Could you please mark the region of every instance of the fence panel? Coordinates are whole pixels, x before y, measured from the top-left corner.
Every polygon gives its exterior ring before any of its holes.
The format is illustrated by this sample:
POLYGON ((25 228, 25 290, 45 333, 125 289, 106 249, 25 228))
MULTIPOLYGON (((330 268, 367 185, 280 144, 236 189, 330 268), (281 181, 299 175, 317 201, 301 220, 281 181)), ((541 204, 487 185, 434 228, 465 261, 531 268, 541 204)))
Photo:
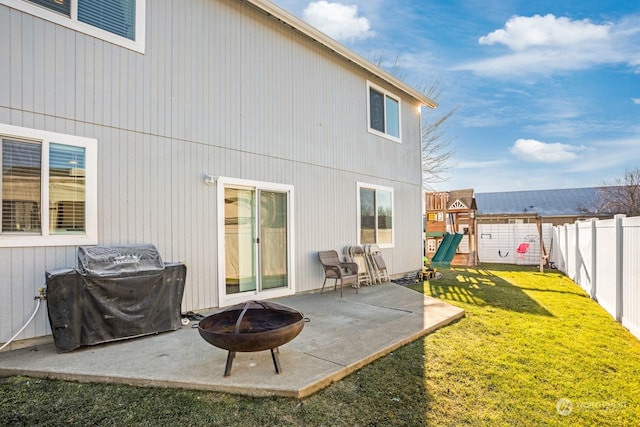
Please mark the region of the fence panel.
POLYGON ((553 228, 553 233, 551 242, 550 261, 553 261, 557 269, 565 273, 566 275, 566 262, 565 258, 566 252, 566 227, 562 226, 553 228))
POLYGON ((623 238, 621 255, 622 259, 622 324, 632 332, 636 337, 640 338, 640 229, 640 217, 624 218, 622 224, 622 230, 623 238))
POLYGON ((595 279, 596 287, 596 298, 600 305, 611 314, 614 318, 616 317, 617 291, 616 280, 617 276, 616 269, 615 234, 615 223, 612 221, 597 221, 595 225, 596 227, 596 242, 597 254, 595 262, 596 275, 595 279))
POLYGON ((593 245, 594 245, 592 233, 592 222, 589 221, 576 222, 577 232, 577 240, 578 240, 576 256, 576 277, 574 280, 589 294, 593 296, 593 268, 594 262, 592 254, 593 245))
POLYGON ((577 251, 576 238, 577 234, 576 227, 572 225, 565 225, 565 238, 564 247, 566 252, 564 257, 565 261, 565 274, 573 280, 576 281, 577 274, 576 271, 576 255, 577 251))
POLYGON ((555 227, 553 233, 554 238, 551 259, 557 267, 598 301, 600 305, 640 340, 640 217, 626 218, 621 215, 613 219, 589 222, 583 221, 568 225, 555 227))

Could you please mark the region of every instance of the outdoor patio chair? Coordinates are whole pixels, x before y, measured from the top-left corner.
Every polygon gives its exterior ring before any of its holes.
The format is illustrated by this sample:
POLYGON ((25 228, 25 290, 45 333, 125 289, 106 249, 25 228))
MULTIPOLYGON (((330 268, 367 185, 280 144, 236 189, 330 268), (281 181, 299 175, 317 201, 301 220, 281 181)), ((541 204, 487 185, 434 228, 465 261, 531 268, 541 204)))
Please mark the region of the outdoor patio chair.
POLYGON ((358 266, 358 286, 365 285, 369 286, 373 284, 367 263, 365 252, 362 246, 356 246, 348 246, 344 248, 345 259, 350 262, 355 262, 358 266))
POLYGON ((382 256, 382 254, 378 246, 374 244, 365 245, 364 249, 370 271, 371 278, 373 283, 382 283, 390 281, 390 278, 388 274, 386 264, 382 256))
POLYGON ((330 250, 328 251, 322 251, 318 252, 318 257, 323 267, 325 275, 321 292, 323 292, 327 279, 334 279, 334 292, 337 288, 338 281, 340 281, 341 297, 343 296, 343 284, 352 284, 352 286, 356 288, 356 293, 358 293, 358 264, 351 262, 342 262, 339 260, 338 253, 334 250, 330 250))

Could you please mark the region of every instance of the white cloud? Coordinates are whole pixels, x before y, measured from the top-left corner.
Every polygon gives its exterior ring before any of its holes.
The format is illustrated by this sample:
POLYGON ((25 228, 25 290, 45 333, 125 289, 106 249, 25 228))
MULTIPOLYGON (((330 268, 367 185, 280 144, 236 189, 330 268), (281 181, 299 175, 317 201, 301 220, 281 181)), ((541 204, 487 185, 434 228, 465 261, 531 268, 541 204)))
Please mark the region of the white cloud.
POLYGON ((635 168, 640 160, 640 134, 628 138, 620 139, 605 139, 593 141, 589 143, 590 148, 584 157, 580 159, 580 162, 574 162, 566 172, 592 172, 607 169, 617 170, 620 176, 626 168, 635 168))
POLYGON ((514 51, 518 51, 537 46, 567 46, 576 45, 609 39, 611 24, 595 25, 588 20, 572 21, 565 17, 556 18, 552 13, 544 16, 536 15, 529 17, 514 16, 506 22, 504 29, 500 29, 480 38, 478 43, 487 45, 498 44, 504 44, 514 51))
POLYGON ((632 98, 632 102, 636 105, 640 105, 640 98, 632 98))
POLYGON ((570 162, 578 159, 578 152, 583 151, 586 147, 559 143, 548 143, 542 142, 532 139, 518 139, 510 149, 513 154, 520 159, 531 162, 549 163, 570 162))
POLYGON ((309 3, 303 12, 303 19, 311 25, 333 38, 339 41, 345 41, 357 39, 364 39, 375 35, 370 29, 370 24, 368 19, 364 17, 358 17, 358 9, 357 5, 346 5, 339 3, 331 3, 324 0, 309 3))
POLYGON ((623 64, 636 69, 640 63, 640 55, 637 49, 640 39, 639 16, 629 17, 617 23, 595 24, 588 20, 574 20, 549 14, 544 16, 536 15, 531 17, 515 16, 508 20, 504 27, 479 38, 479 44, 487 46, 492 45, 504 46, 509 49, 509 53, 457 66, 456 70, 469 70, 484 74, 504 76, 511 75, 520 76, 533 73, 551 74, 557 72, 583 69, 602 64, 623 64))
POLYGON ((456 169, 489 169, 498 168, 508 164, 508 160, 504 159, 494 159, 492 160, 462 160, 455 165, 456 169))

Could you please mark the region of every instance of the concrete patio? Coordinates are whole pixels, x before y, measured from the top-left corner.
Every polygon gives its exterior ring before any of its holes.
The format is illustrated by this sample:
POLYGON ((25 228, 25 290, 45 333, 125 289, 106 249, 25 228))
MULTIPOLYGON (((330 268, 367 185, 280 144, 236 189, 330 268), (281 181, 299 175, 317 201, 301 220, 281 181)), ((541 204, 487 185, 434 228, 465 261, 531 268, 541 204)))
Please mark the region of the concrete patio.
POLYGON ((111 343, 86 347, 64 354, 57 353, 53 342, 35 347, 0 353, 0 376, 21 375, 69 380, 127 384, 141 386, 170 387, 216 391, 259 396, 274 395, 303 398, 340 379, 392 351, 464 316, 464 310, 392 283, 360 288, 358 295, 353 288, 346 288, 343 299, 332 289, 323 293, 302 294, 274 300, 300 311, 310 320, 296 338, 280 348, 279 357, 282 372, 276 375, 270 352, 236 353, 230 377, 223 376, 228 351, 211 346, 201 338, 193 324, 176 331, 111 343))

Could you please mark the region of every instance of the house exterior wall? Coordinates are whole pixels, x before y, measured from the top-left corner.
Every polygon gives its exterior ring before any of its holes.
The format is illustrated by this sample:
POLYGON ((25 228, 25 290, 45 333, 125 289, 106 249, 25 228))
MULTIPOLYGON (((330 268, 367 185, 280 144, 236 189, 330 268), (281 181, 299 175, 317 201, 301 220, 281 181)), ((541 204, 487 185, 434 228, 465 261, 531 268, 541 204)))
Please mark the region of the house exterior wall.
MULTIPOLYGON (((395 247, 382 250, 391 275, 421 268, 422 244, 420 137, 419 102, 243 1, 231 0, 195 0, 186 2, 148 1, 146 7, 146 53, 130 51, 0 4, 0 123, 98 139, 98 245, 149 243, 156 245, 165 261, 184 261, 188 268, 182 311, 218 307, 217 268, 216 187, 203 184, 203 174, 287 184, 295 187, 295 290, 303 292, 321 288, 323 275, 316 256, 318 250, 342 248, 357 243, 357 182, 393 187, 395 247), (401 97, 402 145, 367 132, 367 80, 401 97)), ((5 341, 24 324, 34 308, 34 298, 47 270, 76 266, 76 247, 0 247, 0 342, 5 341)), ((50 334, 46 310, 42 310, 17 340, 50 334)))

